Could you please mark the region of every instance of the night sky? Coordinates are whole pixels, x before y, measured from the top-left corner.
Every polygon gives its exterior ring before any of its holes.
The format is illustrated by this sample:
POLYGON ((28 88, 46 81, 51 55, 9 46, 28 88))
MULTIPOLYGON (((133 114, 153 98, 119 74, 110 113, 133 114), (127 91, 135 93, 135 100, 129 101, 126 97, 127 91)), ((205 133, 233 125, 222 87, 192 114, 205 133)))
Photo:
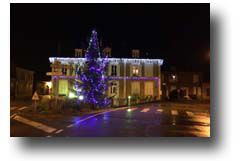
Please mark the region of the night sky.
POLYGON ((92 29, 96 29, 98 33, 98 37, 102 42, 103 46, 110 46, 112 49, 112 57, 131 57, 130 53, 131 49, 140 49, 142 57, 156 58, 160 58, 164 59, 164 63, 163 70, 194 71, 200 71, 209 75, 210 66, 208 57, 210 49, 210 4, 11 4, 11 31, 10 35, 11 39, 11 64, 36 71, 35 77, 40 80, 50 79, 50 77, 46 77, 46 72, 50 71, 49 57, 59 56, 64 57, 74 57, 74 48, 87 48, 88 41, 92 29))

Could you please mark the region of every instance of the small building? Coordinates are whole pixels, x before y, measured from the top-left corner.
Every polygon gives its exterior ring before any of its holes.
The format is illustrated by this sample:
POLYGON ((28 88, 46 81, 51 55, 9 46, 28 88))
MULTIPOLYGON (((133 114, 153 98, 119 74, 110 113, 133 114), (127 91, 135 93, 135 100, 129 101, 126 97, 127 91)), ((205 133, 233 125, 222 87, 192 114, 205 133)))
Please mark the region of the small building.
MULTIPOLYGON (((138 102, 142 102, 152 100, 160 100, 161 96, 161 66, 163 63, 163 59, 143 59, 139 58, 139 50, 134 50, 132 53, 134 57, 132 58, 109 58, 109 65, 107 69, 107 75, 109 79, 108 84, 108 90, 106 91, 109 97, 113 99, 114 105, 122 105, 126 104, 129 98, 138 102)), ((70 58, 50 57, 49 59, 51 66, 52 71, 50 72, 52 84, 52 94, 55 96, 69 96, 70 92, 74 85, 73 84, 77 71, 82 68, 86 58, 70 58)), ((108 47, 108 49, 104 51, 109 55, 111 55, 111 51, 108 47)))
POLYGON ((10 81, 10 94, 12 99, 21 98, 28 98, 32 96, 33 90, 33 86, 34 72, 30 70, 18 67, 12 66, 11 70, 10 81))
POLYGON ((178 72, 162 71, 161 80, 162 78, 162 85, 161 83, 162 89, 162 94, 163 98, 168 99, 172 97, 175 97, 175 99, 187 98, 196 99, 202 99, 202 73, 198 72, 178 72))

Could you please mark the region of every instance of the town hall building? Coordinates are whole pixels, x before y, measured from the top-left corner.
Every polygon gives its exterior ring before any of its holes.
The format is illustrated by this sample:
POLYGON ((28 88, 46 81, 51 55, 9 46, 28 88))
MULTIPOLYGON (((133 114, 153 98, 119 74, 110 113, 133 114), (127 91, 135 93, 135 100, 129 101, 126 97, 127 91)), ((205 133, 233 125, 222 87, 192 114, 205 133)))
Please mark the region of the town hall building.
MULTIPOLYGON (((163 59, 143 59, 139 58, 140 54, 140 50, 132 50, 132 58, 111 58, 111 48, 106 48, 102 51, 109 56, 109 64, 107 69, 108 83, 108 88, 107 93, 108 97, 112 99, 114 105, 123 105, 127 104, 128 100, 131 99, 137 103, 156 100, 160 100, 162 92, 161 91, 161 67, 163 63, 163 59)), ((82 68, 82 67, 86 58, 82 58, 82 49, 75 49, 75 58, 51 57, 50 56, 49 60, 51 64, 51 73, 52 89, 51 91, 53 96, 67 96, 71 95, 71 89, 74 88, 74 80, 78 70, 82 68)))

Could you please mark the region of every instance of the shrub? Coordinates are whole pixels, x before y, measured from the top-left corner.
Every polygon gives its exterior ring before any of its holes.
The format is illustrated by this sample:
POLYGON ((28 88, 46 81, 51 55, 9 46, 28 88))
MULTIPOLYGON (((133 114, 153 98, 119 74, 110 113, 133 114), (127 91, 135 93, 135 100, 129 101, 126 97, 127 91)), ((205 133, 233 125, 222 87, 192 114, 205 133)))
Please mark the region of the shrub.
POLYGON ((63 109, 65 110, 69 109, 75 111, 79 111, 80 109, 80 103, 78 99, 66 99, 63 104, 63 109))

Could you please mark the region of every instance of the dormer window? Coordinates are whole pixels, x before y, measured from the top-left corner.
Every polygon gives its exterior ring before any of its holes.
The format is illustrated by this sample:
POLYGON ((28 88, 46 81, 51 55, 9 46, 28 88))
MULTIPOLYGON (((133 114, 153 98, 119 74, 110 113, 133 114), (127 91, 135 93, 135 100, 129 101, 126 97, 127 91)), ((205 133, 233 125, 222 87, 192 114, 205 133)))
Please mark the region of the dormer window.
POLYGON ((132 57, 135 58, 139 58, 140 56, 140 50, 136 49, 133 49, 132 52, 132 57))
POLYGON ((103 52, 106 56, 111 57, 111 48, 107 47, 103 49, 103 52))

